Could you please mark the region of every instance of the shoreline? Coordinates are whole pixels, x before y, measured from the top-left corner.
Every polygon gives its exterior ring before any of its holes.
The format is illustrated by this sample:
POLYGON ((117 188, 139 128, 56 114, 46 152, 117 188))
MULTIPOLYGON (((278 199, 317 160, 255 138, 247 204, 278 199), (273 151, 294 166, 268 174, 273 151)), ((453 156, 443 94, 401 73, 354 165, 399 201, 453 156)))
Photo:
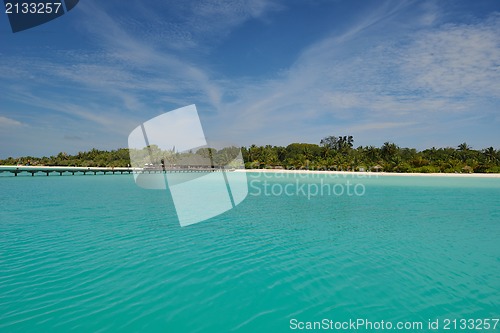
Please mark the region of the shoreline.
MULTIPOLYGON (((308 170, 271 169, 234 169, 233 172, 258 173, 271 173, 313 175, 334 175, 358 177, 374 177, 385 176, 392 177, 396 176, 405 177, 437 177, 476 178, 500 178, 500 173, 407 173, 385 172, 351 171, 308 170)), ((109 172, 114 173, 116 172, 121 173, 125 172, 128 173, 132 172, 143 171, 141 168, 123 167, 78 167, 56 166, 14 166, 0 165, 0 174, 6 172, 20 173, 22 172, 35 173, 40 172, 45 173, 60 172, 68 172, 72 173, 81 172, 85 173, 90 172, 94 173, 101 172, 105 173, 109 172)))
POLYGON ((492 174, 484 173, 405 173, 383 172, 369 172, 339 171, 305 170, 270 169, 236 169, 235 172, 256 173, 285 173, 308 174, 330 174, 348 176, 346 175, 357 176, 368 176, 372 177, 385 176, 421 177, 451 177, 468 178, 466 177, 475 178, 500 178, 500 173, 490 173, 492 174))

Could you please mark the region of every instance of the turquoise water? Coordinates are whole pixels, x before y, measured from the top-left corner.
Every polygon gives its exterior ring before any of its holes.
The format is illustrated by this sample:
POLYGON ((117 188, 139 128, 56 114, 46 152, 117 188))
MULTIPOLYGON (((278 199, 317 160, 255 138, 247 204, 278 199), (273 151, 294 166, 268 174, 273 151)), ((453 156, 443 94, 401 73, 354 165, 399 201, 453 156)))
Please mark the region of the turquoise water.
POLYGON ((500 318, 500 179, 408 177, 350 178, 315 177, 299 178, 251 175, 249 196, 234 209, 205 222, 180 228, 168 192, 139 189, 130 175, 0 177, 0 332, 138 332, 291 332, 290 321, 353 320, 422 322, 426 332, 429 320, 440 320, 440 332, 445 319, 500 318), (338 184, 336 194, 308 195, 294 190, 303 184, 338 184), (355 195, 339 194, 341 186, 347 190, 347 182, 359 185, 355 195), (266 188, 277 194, 289 183, 288 194, 265 195, 266 188))

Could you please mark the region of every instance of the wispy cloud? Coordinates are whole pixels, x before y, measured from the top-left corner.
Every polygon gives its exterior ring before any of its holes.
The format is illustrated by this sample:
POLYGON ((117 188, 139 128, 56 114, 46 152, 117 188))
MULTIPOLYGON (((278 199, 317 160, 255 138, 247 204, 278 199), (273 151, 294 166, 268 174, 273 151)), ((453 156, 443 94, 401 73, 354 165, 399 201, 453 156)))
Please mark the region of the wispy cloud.
POLYGON ((402 51, 402 70, 413 82, 413 88, 425 90, 443 96, 493 97, 500 98, 500 33, 500 15, 494 15, 486 21, 474 24, 447 24, 436 30, 423 31, 417 34, 414 42, 402 51))
POLYGON ((240 77, 220 70, 210 57, 211 53, 242 26, 253 21, 272 21, 273 15, 285 13, 294 3, 275 0, 209 0, 165 2, 133 2, 122 12, 116 2, 84 1, 72 15, 79 15, 78 29, 92 46, 88 48, 49 50, 49 57, 32 53, 27 56, 4 55, 0 70, 2 82, 2 101, 27 107, 21 122, 5 112, 0 119, 0 126, 20 126, 14 122, 34 124, 31 128, 56 130, 59 123, 62 132, 51 137, 55 142, 65 135, 82 137, 94 143, 105 140, 119 144, 137 124, 161 113, 193 103, 198 104, 207 134, 218 142, 230 137, 237 144, 261 143, 286 144, 292 141, 318 142, 325 135, 353 134, 359 144, 375 144, 390 139, 415 138, 417 132, 453 134, 452 126, 464 126, 486 122, 491 125, 499 122, 497 106, 500 99, 500 14, 491 14, 488 19, 476 19, 465 22, 448 21, 439 1, 386 1, 361 7, 354 18, 348 18, 330 31, 325 30, 319 39, 310 38, 291 66, 262 75, 240 77))
POLYGON ((25 125, 21 122, 14 119, 8 118, 9 117, 0 116, 0 126, 3 127, 17 127, 25 125))
POLYGON ((117 22, 127 27, 131 33, 141 35, 143 39, 159 48, 165 48, 176 51, 195 50, 196 53, 207 52, 220 43, 237 27, 250 20, 260 19, 265 20, 268 14, 284 9, 283 1, 273 0, 256 0, 252 1, 238 0, 205 0, 203 1, 182 1, 149 3, 147 7, 142 3, 130 4, 138 15, 132 19, 128 18, 119 18, 117 22), (169 13, 170 20, 165 21, 164 13, 169 13))
POLYGON ((234 124, 235 132, 248 133, 246 139, 264 137, 254 133, 264 133, 287 138, 300 133, 319 140, 319 135, 326 135, 328 130, 338 130, 342 133, 348 132, 358 137, 379 137, 383 140, 393 136, 386 133, 387 128, 411 126, 417 128, 426 127, 429 133, 450 128, 443 127, 442 121, 454 121, 454 115, 463 117, 475 115, 481 110, 480 121, 497 112, 497 107, 500 97, 500 34, 500 15, 492 15, 488 20, 472 23, 431 25, 438 20, 422 17, 430 14, 432 7, 403 25, 404 29, 390 30, 394 26, 402 26, 407 8, 403 4, 400 8, 386 7, 352 26, 347 32, 330 36, 306 49, 287 73, 270 80, 252 82, 241 86, 235 102, 227 105, 226 112, 228 116, 235 110, 239 111, 240 117, 234 124), (382 25, 386 34, 379 34, 382 25))
MULTIPOLYGON (((79 30, 93 40, 94 47, 86 50, 49 50, 50 57, 30 54, 26 56, 5 56, 0 68, 0 76, 4 81, 2 98, 10 103, 17 103, 31 110, 25 116, 37 128, 53 131, 57 123, 62 123, 67 131, 72 123, 76 133, 92 126, 93 133, 105 141, 111 132, 123 139, 138 124, 154 116, 180 106, 193 103, 205 105, 204 109, 213 113, 221 108, 222 89, 213 77, 217 75, 205 63, 178 51, 191 47, 196 47, 197 52, 206 52, 228 35, 232 29, 248 20, 264 18, 266 13, 279 8, 273 1, 260 1, 233 1, 176 2, 168 4, 161 2, 132 4, 122 16, 118 7, 112 7, 113 15, 108 12, 106 4, 85 1, 78 7, 80 16, 79 30), (166 28, 163 16, 157 14, 168 9, 173 19, 166 28), (179 38, 170 38, 177 33, 179 38), (150 25, 150 29, 139 22, 150 25)), ((2 124, 6 125, 10 118, 2 117, 2 124)), ((10 126, 18 124, 11 121, 10 126)))

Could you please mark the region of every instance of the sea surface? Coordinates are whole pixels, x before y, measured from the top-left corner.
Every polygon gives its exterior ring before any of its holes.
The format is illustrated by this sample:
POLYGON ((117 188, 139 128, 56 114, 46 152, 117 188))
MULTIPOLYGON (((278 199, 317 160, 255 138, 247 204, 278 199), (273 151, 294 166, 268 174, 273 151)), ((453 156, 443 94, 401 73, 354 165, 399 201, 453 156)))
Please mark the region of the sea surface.
MULTIPOLYGON (((481 319, 500 318, 500 179, 445 177, 402 177, 394 176, 361 178, 352 176, 249 174, 249 194, 244 201, 233 209, 204 222, 180 228, 169 192, 140 189, 130 175, 1 176, 0 181, 0 332, 292 332, 325 320, 342 323, 362 319, 373 323, 422 323, 423 327, 405 331, 432 332, 468 331, 444 327, 446 320, 481 319), (438 329, 428 329, 429 321, 438 323, 438 329)), ((361 326, 357 331, 376 331, 361 326)))

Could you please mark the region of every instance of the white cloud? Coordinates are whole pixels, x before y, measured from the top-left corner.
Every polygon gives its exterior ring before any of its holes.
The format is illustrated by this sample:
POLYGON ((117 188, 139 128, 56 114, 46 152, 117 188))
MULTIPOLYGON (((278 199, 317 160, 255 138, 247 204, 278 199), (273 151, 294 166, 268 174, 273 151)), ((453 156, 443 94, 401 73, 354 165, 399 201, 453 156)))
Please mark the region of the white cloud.
MULTIPOLYGON (((149 89, 158 94, 178 93, 191 94, 217 109, 220 103, 220 89, 210 77, 209 73, 198 66, 157 45, 145 42, 141 34, 135 34, 126 26, 110 16, 101 8, 89 5, 83 7, 88 16, 98 20, 89 22, 87 27, 91 33, 101 40, 108 59, 107 65, 116 66, 126 71, 128 76, 133 72, 133 77, 128 82, 134 84, 132 91, 128 90, 127 93, 141 94, 136 90, 141 89, 141 82, 140 77, 146 78, 146 82, 155 79, 156 89, 150 84, 142 82, 142 87, 149 89), (169 90, 157 91, 166 87, 169 90), (137 81, 139 86, 134 86, 137 81)), ((150 18, 143 18, 147 21, 150 18)))
MULTIPOLYGON (((248 20, 264 18, 269 11, 278 9, 274 1, 234 1, 176 2, 172 3, 156 2, 146 6, 142 4, 130 4, 138 11, 134 11, 135 23, 129 18, 122 17, 118 9, 111 15, 106 12, 106 5, 98 5, 88 2, 80 4, 78 13, 83 16, 77 29, 89 33, 86 38, 91 38, 98 48, 87 51, 51 51, 51 58, 35 56, 6 57, 0 67, 0 75, 3 79, 2 99, 24 105, 27 109, 29 123, 40 129, 55 130, 62 129, 80 134, 88 129, 93 137, 100 136, 92 142, 105 141, 111 134, 125 137, 138 124, 162 112, 191 103, 203 104, 212 111, 220 109, 221 97, 221 88, 209 70, 183 54, 179 55, 176 51, 196 46, 198 50, 208 50, 235 28, 248 20), (165 18, 157 14, 159 7, 168 7, 177 13, 179 20, 168 25, 160 24, 165 18), (177 34, 179 38, 173 38, 173 44, 157 42, 170 39, 170 34, 177 34), (156 28, 149 30, 142 23, 156 28), (52 62, 53 57, 63 61, 52 62)), ((1 117, 0 125, 19 125, 15 120, 1 117)))
POLYGON ((160 48, 164 47, 170 50, 177 51, 192 50, 196 52, 208 52, 217 45, 236 28, 250 20, 256 19, 265 20, 268 14, 284 8, 280 0, 255 0, 251 1, 241 0, 205 0, 201 1, 150 2, 147 6, 139 2, 129 4, 136 15, 132 18, 122 18, 113 13, 114 21, 127 28, 130 33, 141 36, 141 39, 160 48), (169 21, 165 21, 164 13, 168 13, 169 21))
POLYGON ((424 2, 420 5, 420 9, 424 12, 421 16, 420 21, 423 26, 431 26, 435 24, 439 19, 441 14, 438 5, 436 1, 430 0, 425 2, 424 2))
POLYGON ((398 128, 411 126, 416 124, 416 122, 383 122, 379 123, 367 123, 356 125, 350 128, 351 131, 360 132, 364 131, 377 130, 385 130, 394 128, 398 128))
POLYGON ((462 95, 476 97, 493 97, 500 98, 500 16, 496 15, 485 22, 467 25, 446 25, 436 30, 425 31, 417 34, 414 42, 401 53, 403 72, 412 80, 415 89, 424 89, 443 96, 457 96, 462 95))
POLYGON ((328 37, 305 50, 288 72, 273 79, 243 83, 236 91, 236 101, 225 105, 226 122, 230 123, 236 109, 239 116, 233 122, 233 132, 245 136, 245 140, 266 141, 268 136, 283 136, 285 142, 299 133, 307 134, 311 138, 328 134, 317 132, 333 128, 337 130, 370 131, 383 137, 385 129, 401 127, 427 128, 430 133, 439 131, 439 124, 455 121, 456 117, 469 117, 481 113, 480 121, 489 115, 496 114, 500 93, 500 16, 494 15, 487 20, 474 23, 423 27, 421 15, 408 22, 404 13, 406 7, 399 8, 402 12, 382 6, 383 9, 355 24, 345 33, 328 37), (402 27, 403 21, 405 29, 393 30, 392 27, 402 27))
POLYGON ((31 107, 52 110, 67 117, 73 116, 101 129, 112 128, 111 132, 124 135, 138 124, 162 112, 197 102, 202 118, 207 110, 211 111, 203 120, 210 139, 224 139, 229 135, 244 145, 254 142, 285 144, 296 140, 313 141, 329 134, 362 134, 367 137, 384 136, 390 129, 399 135, 444 121, 456 121, 457 117, 472 119, 480 109, 483 115, 472 121, 479 122, 486 115, 495 116, 500 95, 500 16, 494 14, 487 20, 466 24, 443 24, 438 2, 426 2, 415 7, 412 1, 386 1, 364 15, 342 32, 337 31, 305 48, 290 68, 263 79, 228 77, 216 72, 200 57, 190 57, 189 49, 206 54, 237 27, 252 19, 266 20, 267 14, 284 8, 276 1, 209 1, 196 2, 154 3, 157 7, 135 4, 137 12, 133 20, 109 14, 102 8, 85 1, 79 8, 86 18, 81 28, 89 32, 100 50, 93 53, 78 52, 63 58, 72 60, 71 66, 31 58, 5 59, 9 66, 0 65, 0 76, 15 83, 4 85, 3 97, 24 102, 31 107), (178 19, 166 23, 157 12, 169 9, 178 19), (230 102, 226 102, 223 96, 231 96, 230 102), (29 73, 21 68, 31 68, 29 73), (44 96, 44 89, 51 92, 44 96), (412 13, 418 6, 418 14, 412 13))
POLYGON ((5 127, 17 127, 25 125, 21 122, 14 119, 2 116, 0 116, 0 126, 5 127))

